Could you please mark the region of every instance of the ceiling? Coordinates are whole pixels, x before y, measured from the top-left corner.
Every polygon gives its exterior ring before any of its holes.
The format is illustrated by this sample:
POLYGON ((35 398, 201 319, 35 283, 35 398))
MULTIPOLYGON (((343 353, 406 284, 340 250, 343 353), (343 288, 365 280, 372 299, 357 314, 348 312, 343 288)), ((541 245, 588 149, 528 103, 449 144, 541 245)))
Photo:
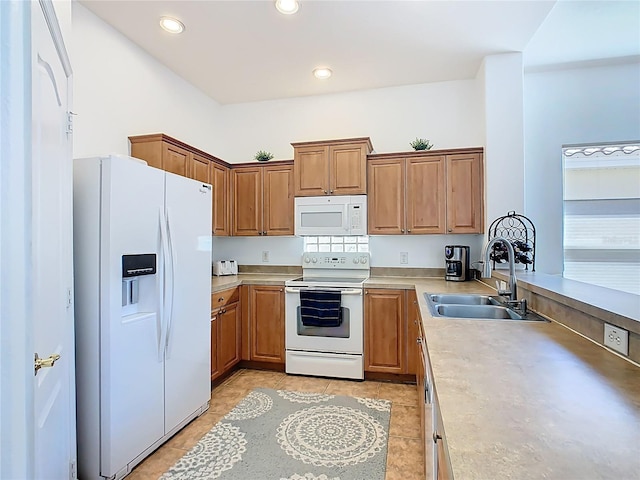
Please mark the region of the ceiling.
POLYGON ((365 1, 302 0, 298 14, 287 16, 278 13, 272 0, 241 1, 185 0, 174 1, 81 0, 82 4, 172 70, 221 104, 248 102, 414 84, 474 78, 484 57, 491 54, 525 51, 525 60, 530 66, 640 54, 639 1, 580 1, 514 0, 479 0, 365 1), (162 31, 157 22, 162 15, 175 16, 186 25, 185 33, 175 36, 162 31), (328 80, 317 80, 311 71, 318 66, 329 66, 335 74, 328 80), (614 17, 615 35, 611 34, 607 20, 614 17))

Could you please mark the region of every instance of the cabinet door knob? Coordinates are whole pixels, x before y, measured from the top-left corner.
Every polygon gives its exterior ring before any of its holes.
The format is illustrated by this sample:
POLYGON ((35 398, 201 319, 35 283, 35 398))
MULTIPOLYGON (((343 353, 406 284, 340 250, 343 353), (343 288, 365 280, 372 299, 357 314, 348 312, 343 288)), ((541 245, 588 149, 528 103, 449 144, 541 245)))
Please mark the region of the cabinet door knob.
POLYGON ((450 228, 449 227, 448 232, 452 232, 452 229, 450 228))
POLYGON ((411 231, 411 229, 407 229, 407 233, 410 233, 411 231))
POLYGON ((401 233, 404 233, 406 231, 403 229, 401 229, 401 233))
POLYGON ((442 436, 435 431, 433 433, 433 442, 436 443, 437 443, 437 441, 442 439, 442 436))
POLYGON ((265 232, 264 230, 263 235, 265 235, 266 237, 267 233, 266 230, 265 232))
POLYGON ((328 194, 327 190, 323 190, 324 194, 328 194))
POLYGON ((419 337, 417 337, 416 342, 418 344, 422 344, 422 339, 419 337))
POLYGON ((334 191, 332 190, 330 190, 330 194, 333 194, 334 191))

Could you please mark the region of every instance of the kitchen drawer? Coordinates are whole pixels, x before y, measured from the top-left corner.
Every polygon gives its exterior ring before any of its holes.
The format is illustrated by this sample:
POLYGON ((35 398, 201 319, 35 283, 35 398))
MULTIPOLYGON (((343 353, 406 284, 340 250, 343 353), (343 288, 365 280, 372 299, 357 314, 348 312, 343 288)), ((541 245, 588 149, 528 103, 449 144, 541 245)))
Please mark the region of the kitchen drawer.
POLYGON ((211 294, 211 309, 214 310, 223 306, 231 304, 239 301, 239 295, 240 291, 239 287, 234 287, 229 289, 217 292, 211 294))

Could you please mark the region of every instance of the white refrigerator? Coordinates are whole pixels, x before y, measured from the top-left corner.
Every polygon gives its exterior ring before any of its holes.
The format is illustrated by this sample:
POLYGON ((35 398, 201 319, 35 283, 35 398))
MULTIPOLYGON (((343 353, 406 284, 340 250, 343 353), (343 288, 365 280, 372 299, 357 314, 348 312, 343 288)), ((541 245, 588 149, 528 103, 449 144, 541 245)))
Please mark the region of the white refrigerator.
POLYGON ((211 185, 149 167, 145 162, 129 157, 112 155, 74 160, 74 249, 78 462, 78 477, 84 480, 125 477, 131 469, 188 422, 208 409, 210 395, 210 322, 211 242, 211 185))

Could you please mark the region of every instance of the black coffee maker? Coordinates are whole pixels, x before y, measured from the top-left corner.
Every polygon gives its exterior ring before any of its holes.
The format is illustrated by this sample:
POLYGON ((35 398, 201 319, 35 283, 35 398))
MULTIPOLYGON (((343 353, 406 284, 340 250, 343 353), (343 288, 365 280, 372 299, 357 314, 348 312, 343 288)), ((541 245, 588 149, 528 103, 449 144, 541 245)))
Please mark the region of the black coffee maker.
POLYGON ((445 271, 445 280, 452 281, 465 281, 470 279, 470 275, 469 258, 470 250, 469 246, 455 245, 447 245, 445 248, 445 262, 446 266, 445 271))

